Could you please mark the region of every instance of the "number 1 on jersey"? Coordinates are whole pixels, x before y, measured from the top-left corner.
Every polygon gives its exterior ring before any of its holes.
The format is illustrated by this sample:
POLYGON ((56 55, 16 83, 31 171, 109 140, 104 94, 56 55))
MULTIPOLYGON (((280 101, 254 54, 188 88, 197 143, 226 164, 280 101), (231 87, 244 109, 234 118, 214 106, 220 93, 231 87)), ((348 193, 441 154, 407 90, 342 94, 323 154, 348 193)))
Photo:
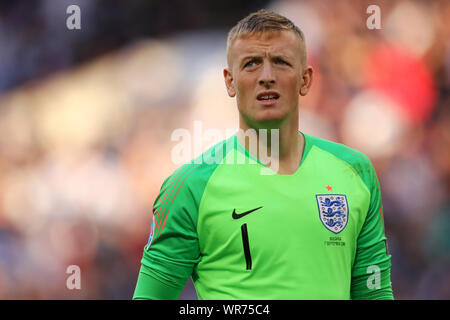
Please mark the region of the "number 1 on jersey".
POLYGON ((246 270, 251 270, 252 265, 251 256, 249 245, 248 235, 247 224, 243 224, 241 227, 242 238, 243 244, 244 253, 246 261, 246 270))

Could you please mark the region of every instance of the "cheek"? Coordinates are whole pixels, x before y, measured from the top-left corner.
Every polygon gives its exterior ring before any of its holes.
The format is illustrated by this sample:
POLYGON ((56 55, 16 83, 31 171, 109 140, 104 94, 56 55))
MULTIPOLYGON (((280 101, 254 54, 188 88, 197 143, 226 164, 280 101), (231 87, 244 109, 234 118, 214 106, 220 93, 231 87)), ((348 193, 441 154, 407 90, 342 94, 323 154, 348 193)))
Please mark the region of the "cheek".
POLYGON ((286 77, 280 82, 280 86, 282 89, 283 95, 290 98, 291 99, 295 97, 299 94, 300 87, 301 85, 298 81, 298 80, 293 78, 289 79, 286 77))
POLYGON ((240 80, 236 82, 236 89, 237 99, 243 101, 241 100, 246 100, 250 99, 253 95, 253 89, 254 85, 252 81, 249 79, 240 79, 240 80))
POLYGON ((294 76, 285 84, 288 89, 289 87, 289 92, 296 96, 299 95, 300 89, 302 85, 302 81, 303 81, 301 77, 296 77, 294 76))

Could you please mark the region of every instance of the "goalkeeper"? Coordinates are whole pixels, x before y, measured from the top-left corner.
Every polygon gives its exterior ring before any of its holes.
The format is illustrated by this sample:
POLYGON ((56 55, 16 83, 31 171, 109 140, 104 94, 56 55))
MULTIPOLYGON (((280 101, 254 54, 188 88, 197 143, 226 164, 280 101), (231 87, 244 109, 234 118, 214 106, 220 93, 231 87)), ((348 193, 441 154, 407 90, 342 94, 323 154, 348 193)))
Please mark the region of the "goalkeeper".
POLYGON ((165 180, 154 203, 152 230, 148 244, 144 248, 140 271, 133 299, 177 299, 188 278, 192 278, 199 299, 393 299, 390 277, 391 257, 387 251, 380 188, 376 173, 370 161, 364 154, 343 145, 318 138, 299 131, 298 98, 307 94, 312 82, 313 69, 306 64, 305 38, 301 30, 285 17, 263 9, 248 16, 231 29, 228 36, 227 51, 228 67, 223 71, 228 96, 235 97, 239 113, 239 131, 231 137, 219 143, 191 162, 182 166, 165 180), (262 157, 262 150, 272 151, 275 145, 278 153, 270 165, 276 164, 276 170, 267 166, 262 157), (253 148, 249 134, 253 129, 259 148, 253 148), (270 134, 265 140, 262 129, 266 129, 270 134))

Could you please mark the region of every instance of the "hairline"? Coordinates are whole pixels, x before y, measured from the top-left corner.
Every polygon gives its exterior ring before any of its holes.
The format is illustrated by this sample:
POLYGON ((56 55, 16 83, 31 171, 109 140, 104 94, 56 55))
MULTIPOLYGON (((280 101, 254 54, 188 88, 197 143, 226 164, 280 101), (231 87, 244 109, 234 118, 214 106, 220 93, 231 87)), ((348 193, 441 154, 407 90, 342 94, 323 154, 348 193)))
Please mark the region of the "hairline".
POLYGON ((230 50, 236 40, 247 37, 251 37, 257 35, 261 35, 265 33, 274 33, 286 31, 294 33, 300 41, 301 49, 301 61, 304 67, 306 64, 306 45, 305 40, 303 34, 299 29, 300 33, 294 29, 288 28, 265 28, 267 29, 261 30, 248 32, 244 31, 234 33, 232 37, 228 37, 227 40, 226 54, 228 67, 230 67, 230 50))

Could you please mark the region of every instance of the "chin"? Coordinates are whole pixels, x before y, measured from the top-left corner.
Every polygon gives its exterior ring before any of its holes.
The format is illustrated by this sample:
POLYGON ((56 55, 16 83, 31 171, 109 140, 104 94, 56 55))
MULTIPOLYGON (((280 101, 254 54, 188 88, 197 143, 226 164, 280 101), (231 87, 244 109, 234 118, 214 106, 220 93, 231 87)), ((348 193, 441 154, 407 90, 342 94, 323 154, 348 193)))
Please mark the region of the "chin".
POLYGON ((271 129, 280 128, 282 123, 283 123, 286 118, 287 115, 274 112, 265 112, 265 114, 263 114, 256 116, 252 119, 250 123, 253 124, 252 127, 260 128, 271 129))
POLYGON ((275 108, 269 108, 265 110, 262 110, 255 115, 255 120, 257 119, 258 121, 263 122, 283 121, 285 119, 289 117, 289 113, 288 113, 283 110, 282 110, 275 108))

